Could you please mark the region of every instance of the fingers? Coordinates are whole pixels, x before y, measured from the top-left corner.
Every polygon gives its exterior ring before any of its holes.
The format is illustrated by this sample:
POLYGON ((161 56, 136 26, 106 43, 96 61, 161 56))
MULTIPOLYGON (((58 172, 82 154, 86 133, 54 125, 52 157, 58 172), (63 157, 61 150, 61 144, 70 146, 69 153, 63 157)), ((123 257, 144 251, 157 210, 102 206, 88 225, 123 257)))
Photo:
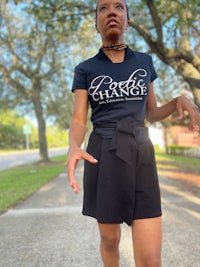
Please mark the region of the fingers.
POLYGON ((97 163, 98 162, 93 156, 86 152, 80 149, 74 149, 69 152, 68 159, 66 166, 67 170, 67 174, 70 186, 71 186, 74 192, 75 193, 77 194, 80 190, 80 186, 76 180, 75 175, 75 171, 77 164, 79 160, 86 160, 93 164, 97 163))
POLYGON ((78 193, 80 190, 80 186, 76 180, 74 179, 73 178, 70 182, 70 186, 71 186, 75 194, 79 194, 78 193))
POLYGON ((88 161, 93 164, 97 163, 98 162, 97 159, 96 159, 90 154, 86 152, 84 152, 82 159, 84 159, 88 161))
POLYGON ((182 119, 184 115, 184 111, 182 107, 179 103, 177 103, 177 107, 178 117, 180 119, 182 119))
POLYGON ((199 131, 200 127, 200 115, 198 107, 195 105, 194 104, 190 112, 189 111, 190 120, 191 118, 190 129, 192 131, 199 131))
POLYGON ((78 162, 77 160, 75 161, 74 162, 69 160, 67 163, 67 174, 70 186, 71 186, 75 194, 76 193, 77 195, 78 191, 79 193, 80 187, 75 178, 75 169, 78 162))
POLYGON ((200 115, 199 111, 198 106, 194 104, 194 102, 190 100, 185 97, 182 96, 178 98, 177 102, 176 107, 178 114, 179 119, 182 119, 184 116, 184 111, 187 111, 189 115, 191 121, 189 129, 191 131, 199 131, 200 127, 200 115))

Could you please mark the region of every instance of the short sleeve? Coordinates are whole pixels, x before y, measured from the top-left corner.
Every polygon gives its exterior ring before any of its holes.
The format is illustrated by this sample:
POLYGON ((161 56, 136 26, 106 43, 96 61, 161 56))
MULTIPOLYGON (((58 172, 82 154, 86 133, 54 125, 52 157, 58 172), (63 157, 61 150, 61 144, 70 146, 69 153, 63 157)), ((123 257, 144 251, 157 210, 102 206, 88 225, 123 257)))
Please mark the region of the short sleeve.
POLYGON ((150 81, 152 82, 157 78, 157 74, 154 67, 153 61, 151 56, 149 56, 150 61, 150 65, 151 77, 150 81))
POLYGON ((72 87, 72 92, 73 92, 77 89, 83 89, 87 90, 87 82, 86 71, 84 71, 84 69, 80 67, 80 66, 79 64, 76 68, 75 66, 74 75, 72 87))

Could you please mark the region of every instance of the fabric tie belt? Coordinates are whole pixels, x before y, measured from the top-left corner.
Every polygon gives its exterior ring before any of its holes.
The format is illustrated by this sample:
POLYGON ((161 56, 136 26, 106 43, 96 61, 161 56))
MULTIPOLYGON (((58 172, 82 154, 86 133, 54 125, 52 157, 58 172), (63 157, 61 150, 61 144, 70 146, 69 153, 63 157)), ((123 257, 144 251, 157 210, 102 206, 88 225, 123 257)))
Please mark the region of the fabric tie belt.
POLYGON ((144 122, 139 122, 134 119, 135 118, 129 117, 123 118, 125 119, 120 120, 116 123, 105 123, 107 124, 94 125, 94 131, 98 134, 103 135, 101 136, 106 137, 105 128, 109 130, 108 131, 112 140, 111 141, 110 145, 109 150, 116 150, 116 154, 119 158, 128 163, 131 164, 131 151, 133 150, 133 146, 136 147, 136 146, 145 142, 149 139, 148 129, 149 128, 145 127, 144 122))

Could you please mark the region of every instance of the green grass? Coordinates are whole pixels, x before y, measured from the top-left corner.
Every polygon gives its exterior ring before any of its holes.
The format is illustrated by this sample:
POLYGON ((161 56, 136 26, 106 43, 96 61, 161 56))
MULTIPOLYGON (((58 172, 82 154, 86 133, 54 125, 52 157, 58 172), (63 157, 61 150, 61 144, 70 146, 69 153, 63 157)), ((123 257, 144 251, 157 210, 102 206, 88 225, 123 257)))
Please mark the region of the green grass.
POLYGON ((4 212, 10 207, 25 199, 34 192, 47 182, 61 173, 65 171, 65 166, 64 164, 66 160, 66 155, 51 158, 51 162, 47 163, 35 163, 17 167, 7 169, 0 172, 0 213, 4 212))
POLYGON ((174 155, 166 155, 165 153, 161 152, 156 152, 156 157, 158 170, 161 169, 165 168, 169 168, 172 170, 179 170, 187 172, 198 173, 200 173, 200 159, 198 158, 191 158, 182 156, 174 155))

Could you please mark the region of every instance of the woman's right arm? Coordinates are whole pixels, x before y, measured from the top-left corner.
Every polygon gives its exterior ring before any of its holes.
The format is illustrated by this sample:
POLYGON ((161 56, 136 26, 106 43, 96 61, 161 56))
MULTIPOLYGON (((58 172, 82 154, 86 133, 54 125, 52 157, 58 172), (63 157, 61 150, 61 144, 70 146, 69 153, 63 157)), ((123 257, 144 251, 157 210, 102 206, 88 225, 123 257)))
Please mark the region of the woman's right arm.
POLYGON ((88 94, 87 90, 75 90, 75 96, 74 109, 70 126, 69 133, 69 147, 67 165, 67 172, 70 185, 76 194, 77 193, 78 193, 80 189, 80 185, 78 183, 75 178, 75 169, 79 160, 83 160, 81 159, 87 160, 92 163, 97 163, 97 160, 89 154, 83 150, 81 149, 81 145, 84 139, 85 133, 86 125, 88 110, 88 94))

